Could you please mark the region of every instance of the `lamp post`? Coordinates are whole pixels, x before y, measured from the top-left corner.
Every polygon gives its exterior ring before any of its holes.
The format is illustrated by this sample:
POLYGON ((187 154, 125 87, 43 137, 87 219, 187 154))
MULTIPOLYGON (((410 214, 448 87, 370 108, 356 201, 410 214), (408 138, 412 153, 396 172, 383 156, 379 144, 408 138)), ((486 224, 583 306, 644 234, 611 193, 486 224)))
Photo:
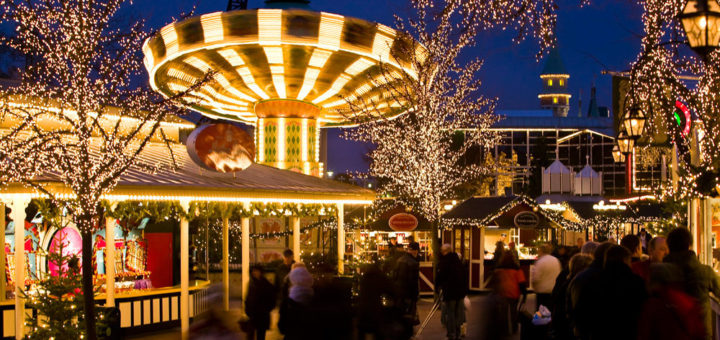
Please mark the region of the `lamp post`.
POLYGON ((631 156, 633 149, 635 140, 631 137, 624 131, 621 131, 617 138, 617 145, 620 153, 625 154, 626 166, 626 192, 628 195, 632 193, 632 160, 631 156))
POLYGON ((708 54, 719 47, 720 43, 720 3, 716 0, 689 0, 680 15, 684 30, 687 36, 690 47, 703 57, 707 57, 708 54))
POLYGON ((612 155, 614 162, 618 163, 624 161, 624 156, 622 152, 621 153, 617 144, 613 146, 612 155))

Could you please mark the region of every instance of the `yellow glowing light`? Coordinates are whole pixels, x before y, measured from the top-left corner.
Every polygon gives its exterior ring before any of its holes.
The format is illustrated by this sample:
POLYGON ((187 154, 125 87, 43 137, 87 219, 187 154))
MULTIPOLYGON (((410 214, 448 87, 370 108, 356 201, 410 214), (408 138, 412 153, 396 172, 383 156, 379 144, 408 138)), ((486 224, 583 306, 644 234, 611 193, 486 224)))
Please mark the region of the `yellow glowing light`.
POLYGON ((261 89, 256 83, 251 71, 246 65, 242 67, 236 68, 237 73, 238 73, 245 83, 245 85, 258 95, 263 99, 268 99, 271 97, 261 89))
POLYGON ((378 25, 378 31, 375 36, 372 47, 372 54, 382 61, 386 61, 390 59, 390 52, 395 33, 393 30, 386 26, 382 25, 378 25))
MULTIPOLYGON (((277 160, 282 163, 285 159, 286 154, 285 139, 285 118, 277 118, 277 160)), ((278 166, 281 168, 283 166, 278 166)))
POLYGON ((263 48, 267 58, 268 59, 268 63, 272 65, 275 64, 283 64, 283 51, 281 47, 277 46, 274 46, 270 47, 265 47, 263 48))
POLYGON ((542 99, 547 98, 558 97, 565 98, 569 98, 572 96, 569 94, 540 94, 539 93, 538 98, 542 99))
POLYGON ((562 78, 566 79, 570 77, 568 74, 542 74, 544 75, 540 75, 541 80, 542 79, 553 78, 562 78))
POLYGON ((705 29, 705 28, 707 25, 707 21, 705 17, 700 17, 698 24, 701 29, 705 29))
POLYGON ((302 100, 306 97, 315 86, 315 82, 320 73, 320 68, 315 68, 309 67, 306 71, 302 86, 298 94, 297 99, 302 100))
POLYGON ((201 59, 194 56, 190 56, 183 61, 204 73, 208 73, 212 69, 208 63, 201 59))
POLYGON ((282 23, 282 10, 276 9, 258 9, 257 13, 258 21, 258 39, 260 44, 274 44, 279 45, 281 41, 282 23))
POLYGON ((257 122, 257 126, 256 129, 258 142, 257 140, 258 149, 258 153, 256 159, 257 157, 258 162, 264 162, 265 160, 265 154, 264 123, 264 119, 260 118, 259 118, 257 122))
POLYGON ((198 79, 193 76, 192 76, 181 70, 174 68, 170 68, 167 73, 168 76, 174 78, 181 80, 189 84, 194 84, 197 80, 198 79))
POLYGON ((548 86, 552 86, 553 84, 553 80, 552 79, 548 79, 548 86))
POLYGON ((214 76, 215 80, 227 91, 243 100, 250 102, 253 102, 257 99, 240 91, 236 88, 229 82, 225 76, 220 73, 216 73, 214 76))
POLYGON ((170 55, 178 52, 179 46, 177 33, 175 29, 174 25, 169 25, 164 27, 160 31, 160 35, 162 36, 164 44, 165 44, 166 54, 170 55))
POLYGON ((347 74, 341 74, 335 81, 331 86, 329 90, 328 90, 323 94, 319 96, 312 101, 315 105, 322 102, 337 94, 337 93, 343 89, 343 88, 351 79, 347 74))
POLYGON ((318 45, 333 50, 337 50, 340 46, 340 41, 342 34, 342 30, 344 22, 344 16, 323 12, 321 15, 319 30, 319 34, 318 45))
POLYGON ((355 76, 360 73, 364 71, 370 67, 374 65, 374 62, 365 58, 360 58, 357 60, 352 64, 346 68, 345 73, 346 73, 352 76, 355 76))
POLYGON ((222 20, 222 11, 213 13, 202 15, 200 20, 203 29, 204 41, 205 43, 209 43, 223 40, 224 36, 222 20))
POLYGON ((301 124, 301 160, 306 163, 308 156, 308 119, 302 119, 301 124))
POLYGON ((274 86, 279 98, 286 98, 286 87, 284 79, 284 67, 281 65, 274 65, 270 67, 274 86))
POLYGON ((218 50, 217 53, 221 55, 230 65, 234 67, 241 66, 245 64, 244 61, 235 50, 231 48, 227 48, 227 49, 218 50))
POLYGON ((558 98, 557 97, 553 97, 553 103, 558 103, 558 98))
POLYGON ((559 84, 560 86, 564 86, 564 79, 560 79, 559 82, 559 84))
POLYGON ((316 120, 315 125, 316 123, 315 130, 316 135, 315 142, 315 157, 314 161, 319 163, 320 156, 319 158, 320 152, 320 139, 321 135, 320 128, 320 122, 316 120))

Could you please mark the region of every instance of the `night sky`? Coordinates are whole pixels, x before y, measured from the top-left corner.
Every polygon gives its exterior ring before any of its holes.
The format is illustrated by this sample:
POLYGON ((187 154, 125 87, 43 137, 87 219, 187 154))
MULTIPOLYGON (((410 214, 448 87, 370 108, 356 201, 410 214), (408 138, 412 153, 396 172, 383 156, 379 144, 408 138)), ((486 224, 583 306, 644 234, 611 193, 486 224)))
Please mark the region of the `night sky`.
MULTIPOLYGON (((589 6, 579 7, 580 0, 559 0, 557 35, 561 54, 571 76, 568 84, 572 95, 570 115, 578 116, 578 98, 582 91, 583 114, 586 114, 592 83, 596 85, 599 105, 611 107, 611 76, 601 75, 602 70, 627 70, 639 50, 642 31, 640 7, 632 0, 592 0, 589 6)), ((469 56, 477 56, 486 60, 480 76, 483 83, 481 91, 486 96, 498 98, 498 109, 540 109, 537 94, 541 87, 539 76, 543 64, 535 62, 536 43, 527 41, 518 45, 512 42, 512 33, 498 30, 482 33, 478 38, 478 45, 467 51, 469 56)), ((393 26, 393 14, 408 13, 408 0, 370 0, 354 1, 332 0, 312 0, 311 7, 316 10, 352 16, 393 26)), ((226 10, 227 0, 135 0, 133 13, 147 20, 151 27, 158 28, 197 5, 196 14, 226 10)), ((336 173, 367 170, 367 165, 361 156, 368 149, 365 145, 343 140, 338 137, 340 130, 334 129, 329 133, 327 169, 336 173)), ((249 0, 249 8, 263 7, 263 0, 249 0)))

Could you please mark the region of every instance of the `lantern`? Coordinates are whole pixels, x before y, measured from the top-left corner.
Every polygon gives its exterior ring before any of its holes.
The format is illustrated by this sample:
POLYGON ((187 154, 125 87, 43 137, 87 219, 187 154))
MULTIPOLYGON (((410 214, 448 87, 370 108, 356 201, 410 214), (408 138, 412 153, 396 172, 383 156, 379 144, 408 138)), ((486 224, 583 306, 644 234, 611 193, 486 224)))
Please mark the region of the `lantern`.
POLYGON ((612 154, 614 162, 623 162, 625 158, 623 154, 620 150, 617 144, 613 147, 612 154))
POLYGON ((621 153, 626 155, 632 153, 632 152, 634 145, 634 139, 629 136, 623 131, 624 132, 621 132, 617 138, 617 143, 619 150, 621 153))
POLYGON ((690 46, 699 54, 704 57, 718 47, 720 43, 720 5, 717 0, 689 0, 683 10, 680 18, 690 46))
POLYGON ((642 135, 646 120, 646 117, 642 110, 635 106, 629 110, 630 111, 623 122, 625 130, 630 138, 636 140, 642 136, 642 135))

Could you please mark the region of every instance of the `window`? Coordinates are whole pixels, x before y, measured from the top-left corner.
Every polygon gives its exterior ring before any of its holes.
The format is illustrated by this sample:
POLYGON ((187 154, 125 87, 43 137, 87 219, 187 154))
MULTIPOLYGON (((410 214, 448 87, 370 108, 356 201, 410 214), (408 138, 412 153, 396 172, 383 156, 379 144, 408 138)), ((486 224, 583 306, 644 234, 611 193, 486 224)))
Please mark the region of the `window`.
POLYGON ((549 79, 548 82, 548 86, 552 86, 553 84, 553 83, 552 79, 549 79))
POLYGON ((559 80, 559 85, 562 86, 564 86, 564 80, 562 79, 559 80))
POLYGON ((553 103, 556 104, 558 103, 558 98, 557 97, 553 97, 553 103))

